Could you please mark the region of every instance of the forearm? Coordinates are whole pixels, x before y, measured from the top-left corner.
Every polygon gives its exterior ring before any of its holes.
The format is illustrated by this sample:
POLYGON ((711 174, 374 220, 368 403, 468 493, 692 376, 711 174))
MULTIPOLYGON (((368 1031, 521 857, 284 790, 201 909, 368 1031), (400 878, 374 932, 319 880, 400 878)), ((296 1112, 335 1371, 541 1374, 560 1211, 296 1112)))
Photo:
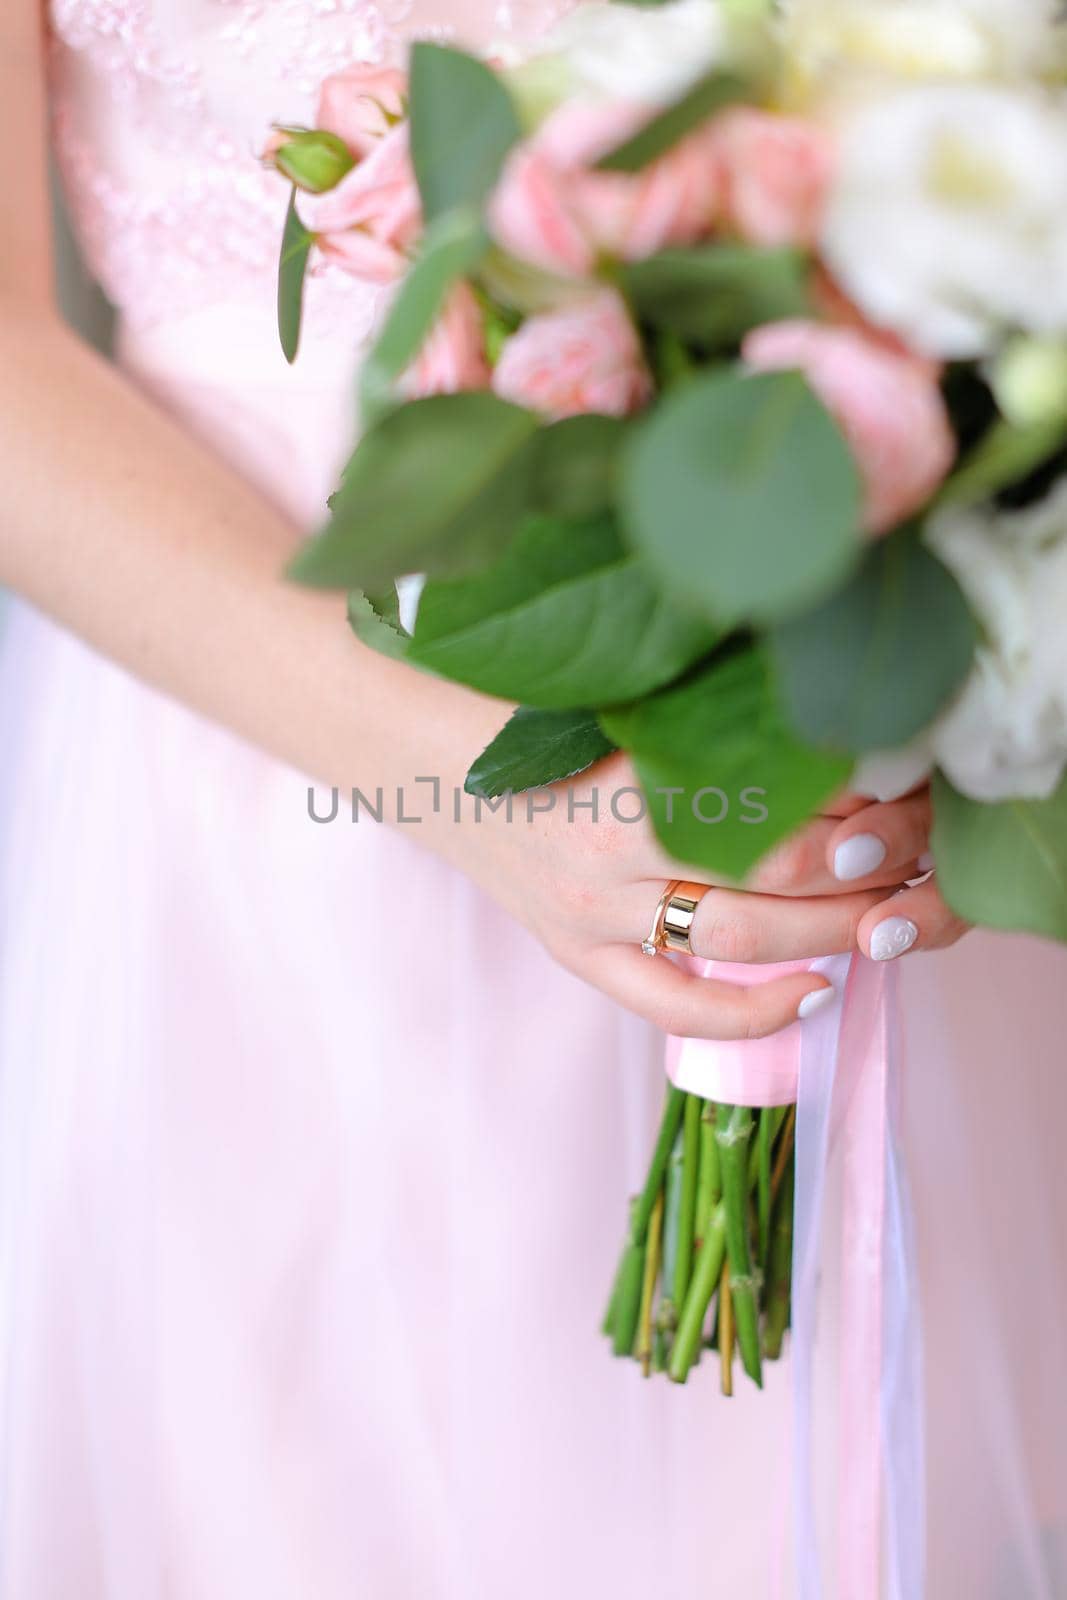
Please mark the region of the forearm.
POLYGON ((503 719, 500 707, 373 654, 351 638, 338 598, 309 594, 286 583, 280 574, 299 533, 275 507, 157 409, 47 313, 26 315, 0 313, 0 472, 5 488, 0 514, 0 582, 16 590, 134 673, 311 775, 332 784, 391 787, 424 772, 460 779, 464 757, 475 754, 503 719))

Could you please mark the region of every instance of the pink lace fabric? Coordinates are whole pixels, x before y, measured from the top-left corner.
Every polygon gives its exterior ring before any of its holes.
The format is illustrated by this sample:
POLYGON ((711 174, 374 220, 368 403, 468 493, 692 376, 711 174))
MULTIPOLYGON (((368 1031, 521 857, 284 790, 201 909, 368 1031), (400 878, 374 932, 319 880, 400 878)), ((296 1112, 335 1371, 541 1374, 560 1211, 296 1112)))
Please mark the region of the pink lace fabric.
MULTIPOLYGON (((461 37, 481 44, 504 32, 513 41, 539 29, 566 7, 565 0, 465 1, 445 18, 421 0, 179 0, 52 0, 50 9, 54 147, 87 264, 131 329, 139 331, 226 300, 271 302, 287 190, 281 179, 261 167, 258 155, 272 121, 303 123, 312 120, 318 87, 326 75, 355 62, 377 63, 400 54, 411 37, 461 37)), ((343 327, 351 337, 365 333, 373 320, 377 298, 326 265, 317 266, 308 293, 307 331, 310 340, 343 327)))

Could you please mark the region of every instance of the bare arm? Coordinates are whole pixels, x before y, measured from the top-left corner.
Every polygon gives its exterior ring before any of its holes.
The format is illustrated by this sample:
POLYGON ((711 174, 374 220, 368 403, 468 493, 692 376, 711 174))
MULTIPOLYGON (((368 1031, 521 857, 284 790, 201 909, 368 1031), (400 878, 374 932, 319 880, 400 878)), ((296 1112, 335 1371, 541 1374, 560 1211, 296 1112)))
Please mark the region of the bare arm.
POLYGON ((298 533, 272 505, 166 417, 62 324, 52 304, 41 41, 35 0, 17 0, 0 17, 0 139, 21 158, 6 165, 5 185, 14 182, 0 214, 0 581, 14 588, 130 670, 312 775, 342 784, 397 781, 433 761, 448 772, 503 720, 499 707, 391 664, 353 641, 337 600, 302 593, 279 578, 298 533))

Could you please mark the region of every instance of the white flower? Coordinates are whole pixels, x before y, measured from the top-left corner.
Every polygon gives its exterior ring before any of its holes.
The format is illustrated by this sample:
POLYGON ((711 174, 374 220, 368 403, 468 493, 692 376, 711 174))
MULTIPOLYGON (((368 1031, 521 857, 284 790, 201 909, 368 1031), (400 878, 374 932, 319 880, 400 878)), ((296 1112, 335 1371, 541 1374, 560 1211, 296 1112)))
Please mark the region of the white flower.
POLYGON ((962 359, 989 353, 1010 329, 1053 334, 1067 330, 1067 97, 1036 90, 975 84, 909 86, 845 108, 839 119, 840 165, 829 203, 822 244, 831 271, 871 319, 893 329, 924 353, 962 359))
POLYGON ((677 100, 714 65, 732 56, 732 27, 718 0, 675 0, 672 4, 651 8, 592 0, 571 12, 539 42, 538 52, 564 58, 571 91, 601 94, 610 98, 658 104, 677 100))
POLYGON ((960 792, 983 803, 1018 798, 1042 799, 1053 793, 1067 770, 1067 485, 1064 477, 1044 502, 1020 512, 1003 513, 988 505, 969 511, 947 510, 931 520, 925 537, 935 552, 957 578, 978 620, 981 636, 972 673, 946 711, 908 745, 895 750, 872 752, 859 760, 850 784, 857 792, 882 800, 897 798, 923 780, 937 764, 960 792))
POLYGON ((911 743, 894 750, 873 751, 859 758, 848 786, 856 793, 883 802, 900 798, 925 781, 930 775, 933 765, 929 737, 924 734, 911 743))
POLYGON ((858 69, 905 76, 955 78, 988 78, 1019 74, 1054 75, 1067 61, 1067 28, 1063 27, 1057 0, 873 0, 788 0, 785 10, 785 33, 788 51, 802 79, 858 69))
POLYGON ((930 744, 934 758, 957 789, 976 800, 995 801, 1013 797, 1045 798, 1055 790, 1067 766, 1067 477, 1042 502, 1021 512, 1004 513, 987 506, 971 511, 946 511, 931 520, 926 536, 931 547, 957 577, 984 632, 974 668, 959 697, 931 729, 930 744))

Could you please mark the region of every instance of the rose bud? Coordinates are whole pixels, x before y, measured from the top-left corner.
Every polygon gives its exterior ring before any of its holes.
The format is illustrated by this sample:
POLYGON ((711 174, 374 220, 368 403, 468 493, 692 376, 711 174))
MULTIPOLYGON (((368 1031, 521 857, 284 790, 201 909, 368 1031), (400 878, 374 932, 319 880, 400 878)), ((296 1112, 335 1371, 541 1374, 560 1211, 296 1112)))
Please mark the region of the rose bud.
POLYGON ((278 128, 263 156, 284 176, 302 190, 317 194, 332 190, 353 167, 353 158, 346 145, 337 135, 327 131, 292 128, 278 128))

